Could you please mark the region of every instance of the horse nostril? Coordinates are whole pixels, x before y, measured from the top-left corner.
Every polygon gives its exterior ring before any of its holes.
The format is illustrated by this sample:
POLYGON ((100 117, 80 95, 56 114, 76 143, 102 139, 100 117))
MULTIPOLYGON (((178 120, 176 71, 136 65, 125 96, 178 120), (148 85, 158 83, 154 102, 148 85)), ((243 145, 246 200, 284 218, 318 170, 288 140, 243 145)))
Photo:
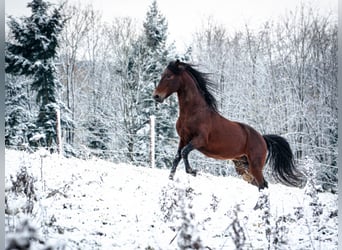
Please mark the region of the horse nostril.
POLYGON ((161 97, 157 94, 153 96, 154 100, 159 101, 161 100, 161 97))

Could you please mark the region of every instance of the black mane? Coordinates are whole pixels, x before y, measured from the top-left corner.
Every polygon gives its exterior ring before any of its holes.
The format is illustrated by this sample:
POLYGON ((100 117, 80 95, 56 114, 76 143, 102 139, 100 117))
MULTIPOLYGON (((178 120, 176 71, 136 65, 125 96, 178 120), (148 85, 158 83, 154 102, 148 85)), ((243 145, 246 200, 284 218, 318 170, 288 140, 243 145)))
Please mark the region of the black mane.
POLYGON ((177 60, 177 61, 170 62, 167 68, 173 72, 175 74, 179 74, 184 70, 185 70, 193 77, 195 81, 197 86, 209 107, 216 112, 218 112, 217 103, 216 99, 212 93, 215 89, 215 84, 209 80, 208 75, 209 74, 205 73, 199 71, 194 68, 194 65, 181 62, 177 60))

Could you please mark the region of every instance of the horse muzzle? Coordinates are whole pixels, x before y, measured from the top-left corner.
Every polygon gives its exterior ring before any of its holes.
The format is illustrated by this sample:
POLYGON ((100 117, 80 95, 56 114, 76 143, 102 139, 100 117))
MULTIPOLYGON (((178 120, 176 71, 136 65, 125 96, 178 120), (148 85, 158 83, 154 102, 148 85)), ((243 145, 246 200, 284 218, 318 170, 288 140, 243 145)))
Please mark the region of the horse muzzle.
POLYGON ((156 94, 153 94, 153 99, 158 102, 162 103, 163 102, 165 98, 160 95, 156 94))

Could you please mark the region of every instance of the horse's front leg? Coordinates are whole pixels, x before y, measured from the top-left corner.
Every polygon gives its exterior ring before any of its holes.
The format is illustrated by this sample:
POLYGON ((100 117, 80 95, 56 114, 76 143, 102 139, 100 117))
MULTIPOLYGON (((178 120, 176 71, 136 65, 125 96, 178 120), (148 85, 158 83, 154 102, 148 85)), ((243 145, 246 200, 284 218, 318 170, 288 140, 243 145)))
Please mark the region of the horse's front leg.
POLYGON ((191 142, 185 146, 182 150, 181 153, 181 157, 183 158, 185 166, 186 173, 190 174, 196 177, 197 171, 192 169, 190 166, 188 159, 188 155, 194 148, 194 147, 191 142))
POLYGON ((178 149, 177 154, 173 162, 173 163, 169 177, 170 180, 173 180, 177 167, 181 159, 183 158, 185 166, 186 172, 187 173, 191 174, 194 176, 196 176, 197 171, 192 169, 190 166, 188 159, 188 155, 194 148, 192 144, 190 143, 185 146, 186 147, 181 148, 181 147, 178 149))
POLYGON ((169 177, 170 181, 171 179, 172 181, 175 174, 177 167, 182 157, 181 156, 181 148, 179 148, 177 152, 177 154, 174 160, 173 161, 172 167, 171 170, 169 177))

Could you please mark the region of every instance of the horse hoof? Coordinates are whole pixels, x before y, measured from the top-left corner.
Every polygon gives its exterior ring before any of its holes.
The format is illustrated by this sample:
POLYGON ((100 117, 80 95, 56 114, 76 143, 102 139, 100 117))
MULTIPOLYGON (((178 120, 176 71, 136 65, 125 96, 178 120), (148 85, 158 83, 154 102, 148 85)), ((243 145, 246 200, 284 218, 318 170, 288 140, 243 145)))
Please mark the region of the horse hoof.
POLYGON ((169 176, 169 180, 173 180, 174 176, 174 174, 170 174, 169 176))
POLYGON ((186 173, 191 175, 195 177, 196 177, 197 173, 197 170, 189 169, 185 171, 187 172, 186 173))
POLYGON ((264 180, 264 183, 262 185, 258 186, 259 192, 266 188, 268 188, 268 182, 264 180))
POLYGON ((197 171, 195 170, 193 170, 189 173, 193 176, 196 177, 197 173, 197 171))

